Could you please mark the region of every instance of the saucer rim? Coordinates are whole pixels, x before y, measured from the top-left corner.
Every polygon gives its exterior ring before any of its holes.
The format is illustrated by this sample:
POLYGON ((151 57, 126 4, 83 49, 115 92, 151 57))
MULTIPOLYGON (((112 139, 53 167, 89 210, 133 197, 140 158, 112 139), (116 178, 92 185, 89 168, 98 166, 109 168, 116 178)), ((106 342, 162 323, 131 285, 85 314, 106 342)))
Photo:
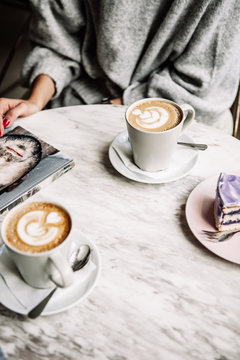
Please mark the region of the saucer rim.
MULTIPOLYGON (((127 130, 124 130, 115 137, 111 143, 109 147, 108 152, 109 159, 112 165, 116 171, 126 178, 137 182, 149 184, 157 184, 168 183, 174 181, 176 181, 184 177, 189 174, 189 173, 197 163, 199 156, 199 151, 198 149, 189 147, 188 150, 194 152, 195 154, 195 158, 191 159, 193 163, 188 170, 182 173, 181 175, 167 179, 168 180, 152 178, 146 176, 146 179, 141 178, 144 177, 144 173, 142 174, 138 174, 125 167, 125 166, 121 161, 116 154, 113 149, 114 144, 120 136, 124 136, 128 133, 127 130), (122 164, 119 167, 118 164, 122 164)), ((188 134, 183 133, 180 138, 184 141, 189 141, 187 142, 195 143, 191 136, 187 135, 188 134)))
MULTIPOLYGON (((68 310, 82 301, 87 297, 88 297, 93 290, 100 276, 101 272, 101 260, 99 252, 94 244, 84 236, 81 235, 81 242, 78 243, 85 243, 89 245, 91 247, 92 251, 92 255, 91 261, 95 264, 96 268, 90 274, 88 282, 91 280, 91 283, 88 287, 87 291, 75 301, 71 302, 70 304, 58 309, 59 310, 48 310, 48 306, 49 308, 51 304, 50 300, 49 302, 45 309, 45 310, 42 314, 42 316, 46 316, 59 313, 68 310), (83 242, 82 239, 87 239, 83 242), (93 261, 94 257, 95 261, 93 261), (93 280, 90 279, 92 279, 93 276, 93 280)), ((70 291, 74 286, 74 284, 67 289, 63 289, 66 291, 70 291)), ((52 301, 57 296, 56 292, 53 296, 52 301)), ((75 244, 78 242, 74 241, 72 242, 75 244)), ((59 289, 60 293, 61 289, 59 289)))

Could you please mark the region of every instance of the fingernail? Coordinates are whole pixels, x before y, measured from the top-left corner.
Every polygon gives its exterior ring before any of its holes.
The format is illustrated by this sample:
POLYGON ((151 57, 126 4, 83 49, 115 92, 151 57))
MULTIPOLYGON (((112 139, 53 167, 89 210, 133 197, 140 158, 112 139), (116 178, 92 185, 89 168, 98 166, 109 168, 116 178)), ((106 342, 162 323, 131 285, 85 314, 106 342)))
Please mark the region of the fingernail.
POLYGON ((6 117, 3 121, 3 126, 6 127, 10 124, 10 120, 7 118, 6 117))

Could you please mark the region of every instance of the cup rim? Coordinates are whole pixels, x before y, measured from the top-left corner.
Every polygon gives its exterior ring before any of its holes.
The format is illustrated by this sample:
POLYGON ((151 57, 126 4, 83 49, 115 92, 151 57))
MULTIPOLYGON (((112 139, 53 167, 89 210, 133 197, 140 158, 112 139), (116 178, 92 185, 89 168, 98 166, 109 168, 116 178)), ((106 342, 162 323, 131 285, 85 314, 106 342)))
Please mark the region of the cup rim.
POLYGON ((182 123, 184 118, 184 114, 182 109, 180 105, 179 105, 173 101, 165 98, 151 97, 149 98, 144 98, 136 101, 129 105, 125 112, 125 119, 128 125, 132 128, 143 133, 153 135, 165 134, 166 133, 171 132, 178 128, 182 123), (179 109, 179 110, 181 114, 181 121, 175 126, 174 127, 167 130, 161 131, 149 131, 137 128, 132 125, 128 120, 128 114, 134 106, 135 107, 137 104, 145 102, 149 102, 150 101, 162 101, 167 102, 172 104, 179 109))
POLYGON ((31 201, 27 203, 25 202, 21 203, 17 205, 13 208, 9 210, 9 211, 4 218, 1 225, 0 235, 4 245, 9 249, 16 253, 16 254, 20 254, 25 256, 34 257, 39 257, 50 254, 59 249, 68 241, 72 232, 72 217, 69 212, 67 208, 56 202, 40 200, 41 201, 31 201), (68 213, 71 223, 70 231, 69 232, 65 239, 57 246, 49 250, 38 252, 26 252, 18 249, 10 244, 5 239, 3 235, 3 231, 5 228, 7 220, 11 212, 11 214, 19 208, 26 205, 31 203, 43 203, 52 204, 57 206, 61 208, 68 213))

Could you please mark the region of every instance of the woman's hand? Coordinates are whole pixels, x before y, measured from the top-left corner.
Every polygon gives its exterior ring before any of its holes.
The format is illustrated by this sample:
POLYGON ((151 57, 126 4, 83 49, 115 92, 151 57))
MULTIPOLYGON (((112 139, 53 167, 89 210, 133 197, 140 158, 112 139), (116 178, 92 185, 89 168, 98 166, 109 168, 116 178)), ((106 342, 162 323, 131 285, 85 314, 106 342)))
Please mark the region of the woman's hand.
POLYGON ((33 114, 43 109, 55 93, 55 85, 54 81, 49 75, 41 74, 35 79, 29 99, 27 100, 16 99, 0 98, 0 136, 4 135, 4 128, 7 128, 12 125, 17 118, 21 117, 25 117, 33 114))
POLYGON ((13 99, 4 98, 0 98, 0 135, 1 137, 4 133, 4 128, 7 128, 13 124, 18 117, 23 117, 31 115, 39 111, 40 109, 35 103, 29 100, 13 99))

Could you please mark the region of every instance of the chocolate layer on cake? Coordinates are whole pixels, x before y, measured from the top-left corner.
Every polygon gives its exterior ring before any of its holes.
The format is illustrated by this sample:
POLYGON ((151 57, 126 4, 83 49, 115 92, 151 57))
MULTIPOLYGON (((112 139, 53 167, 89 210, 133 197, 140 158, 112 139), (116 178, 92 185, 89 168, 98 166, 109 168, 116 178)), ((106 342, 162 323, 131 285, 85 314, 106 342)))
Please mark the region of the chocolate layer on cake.
POLYGON ((218 179, 216 191, 216 195, 214 208, 215 224, 219 231, 224 231, 235 230, 240 229, 240 177, 235 175, 225 174, 227 173, 221 173, 218 179))

